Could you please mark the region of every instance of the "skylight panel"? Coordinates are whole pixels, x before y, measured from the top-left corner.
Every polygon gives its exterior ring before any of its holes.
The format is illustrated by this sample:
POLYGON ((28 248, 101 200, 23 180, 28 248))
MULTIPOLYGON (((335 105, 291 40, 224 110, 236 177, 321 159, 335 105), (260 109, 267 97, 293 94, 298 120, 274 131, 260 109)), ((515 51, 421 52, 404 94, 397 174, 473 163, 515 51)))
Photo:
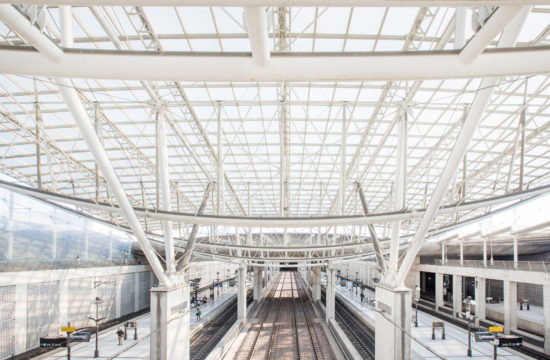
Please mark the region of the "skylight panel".
POLYGON ((251 52, 251 48, 249 39, 222 39, 221 41, 224 53, 225 52, 251 52))
POLYGON ((215 34, 216 31, 209 8, 205 7, 178 7, 178 10, 183 23, 184 28, 186 33, 195 34, 215 34))
POLYGON ((374 44, 374 40, 365 40, 351 39, 347 39, 344 51, 353 52, 367 52, 372 51, 374 44))
POLYGON ((346 31, 351 8, 341 7, 331 7, 326 10, 317 20, 316 32, 320 34, 344 34, 346 31))
POLYGON ((357 7, 354 8, 349 30, 350 34, 361 34, 376 35, 378 32, 384 14, 387 8, 381 8, 371 7, 361 8, 357 7))
POLYGON ((342 51, 344 43, 343 40, 339 39, 317 39, 315 42, 315 46, 314 51, 319 52, 337 52, 342 51))
POLYGON ((291 47, 292 51, 297 52, 309 52, 313 51, 313 39, 309 38, 294 38, 291 43, 291 47))
POLYGON ((180 33, 181 29, 177 15, 173 7, 142 7, 145 13, 149 22, 157 34, 173 34, 180 33))
POLYGON ((382 29, 382 34, 387 35, 407 35, 409 32, 418 12, 418 8, 410 7, 404 7, 400 8, 390 8, 382 29))
POLYGON ((247 32, 246 27, 244 23, 244 13, 243 8, 239 7, 213 7, 212 11, 214 14, 217 28, 220 34, 241 34, 247 32))
POLYGON ((215 52, 219 52, 221 51, 220 44, 219 40, 213 39, 193 39, 189 41, 193 50, 194 51, 215 52))

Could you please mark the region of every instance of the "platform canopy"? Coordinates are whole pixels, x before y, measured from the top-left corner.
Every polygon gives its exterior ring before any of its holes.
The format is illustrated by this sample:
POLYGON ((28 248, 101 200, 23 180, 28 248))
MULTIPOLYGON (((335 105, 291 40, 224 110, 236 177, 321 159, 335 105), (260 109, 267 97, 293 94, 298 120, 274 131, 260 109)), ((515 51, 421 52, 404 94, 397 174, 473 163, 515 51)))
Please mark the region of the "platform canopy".
MULTIPOLYGON (((0 171, 4 180, 83 201, 74 208, 132 229, 139 225, 146 233, 161 234, 163 226, 172 227, 178 252, 192 233, 193 221, 149 216, 159 210, 196 215, 200 213, 219 220, 199 221, 197 255, 215 252, 203 243, 223 234, 215 243, 257 247, 285 244, 289 246, 321 246, 310 234, 324 233, 324 249, 348 241, 367 241, 369 246, 342 251, 341 261, 372 253, 368 228, 354 220, 328 223, 307 218, 365 216, 358 190, 362 189, 370 214, 409 213, 399 220, 398 232, 403 236, 454 224, 490 212, 496 205, 489 201, 470 207, 460 205, 550 185, 550 1, 482 1, 412 0, 284 1, 210 0, 206 1, 86 0, 39 1, 27 0, 15 5, 0 2, 0 171), (276 235, 260 222, 272 218, 300 218, 291 237, 276 235), (76 114, 91 125, 106 156, 98 160, 75 118, 76 114), (137 221, 94 204, 118 205, 123 194, 139 216, 137 221), (101 162, 110 163, 124 193, 114 192, 101 162), (458 138, 464 123, 472 122, 472 134, 458 138), (223 217, 256 218, 255 223, 225 221, 223 217), (270 232, 270 241, 262 243, 261 232, 270 232), (236 232, 251 243, 234 239, 236 232), (442 206, 457 209, 436 212, 442 206)), ((372 221, 379 238, 390 240, 392 224, 388 221, 372 221)), ((236 248, 224 258, 246 256, 246 248, 236 248)), ((293 258, 279 248, 273 258, 293 258)), ((284 231, 284 221, 270 227, 284 231)))

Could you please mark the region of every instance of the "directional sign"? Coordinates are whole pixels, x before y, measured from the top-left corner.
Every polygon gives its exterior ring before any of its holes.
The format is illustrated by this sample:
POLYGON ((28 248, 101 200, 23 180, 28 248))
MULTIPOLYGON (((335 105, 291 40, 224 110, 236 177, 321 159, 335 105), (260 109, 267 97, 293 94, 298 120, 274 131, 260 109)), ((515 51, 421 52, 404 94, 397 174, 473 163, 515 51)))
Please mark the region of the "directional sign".
POLYGON ((489 327, 489 332, 496 333, 500 332, 501 334, 503 331, 503 327, 489 327))
POLYGON ((76 328, 74 327, 61 327, 61 331, 64 332, 76 332, 76 328))
POLYGON ((489 342, 494 340, 495 338, 495 334, 490 332, 474 332, 476 342, 489 342))

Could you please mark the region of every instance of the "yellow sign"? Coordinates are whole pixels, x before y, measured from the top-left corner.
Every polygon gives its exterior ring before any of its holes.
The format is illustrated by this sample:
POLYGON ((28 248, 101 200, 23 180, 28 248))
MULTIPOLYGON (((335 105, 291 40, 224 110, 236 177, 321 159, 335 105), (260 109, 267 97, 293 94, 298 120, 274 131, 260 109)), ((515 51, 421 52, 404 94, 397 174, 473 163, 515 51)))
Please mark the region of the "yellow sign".
POLYGON ((61 331, 64 332, 76 332, 76 328, 74 327, 61 327, 61 331))
POLYGON ((495 333, 499 332, 503 332, 503 327, 489 327, 489 332, 495 333))

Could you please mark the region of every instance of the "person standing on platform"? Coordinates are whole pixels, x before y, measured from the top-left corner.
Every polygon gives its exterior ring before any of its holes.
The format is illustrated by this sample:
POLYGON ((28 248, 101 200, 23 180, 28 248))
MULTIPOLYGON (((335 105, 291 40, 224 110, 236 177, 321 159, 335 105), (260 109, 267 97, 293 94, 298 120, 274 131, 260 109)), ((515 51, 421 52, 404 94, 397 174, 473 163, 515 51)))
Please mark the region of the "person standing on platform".
POLYGON ((199 307, 197 307, 196 312, 196 316, 197 320, 200 320, 201 315, 201 311, 199 307))
POLYGON ((123 345, 123 342, 124 330, 123 330, 119 327, 117 330, 116 335, 117 333, 118 339, 118 345, 123 345))

